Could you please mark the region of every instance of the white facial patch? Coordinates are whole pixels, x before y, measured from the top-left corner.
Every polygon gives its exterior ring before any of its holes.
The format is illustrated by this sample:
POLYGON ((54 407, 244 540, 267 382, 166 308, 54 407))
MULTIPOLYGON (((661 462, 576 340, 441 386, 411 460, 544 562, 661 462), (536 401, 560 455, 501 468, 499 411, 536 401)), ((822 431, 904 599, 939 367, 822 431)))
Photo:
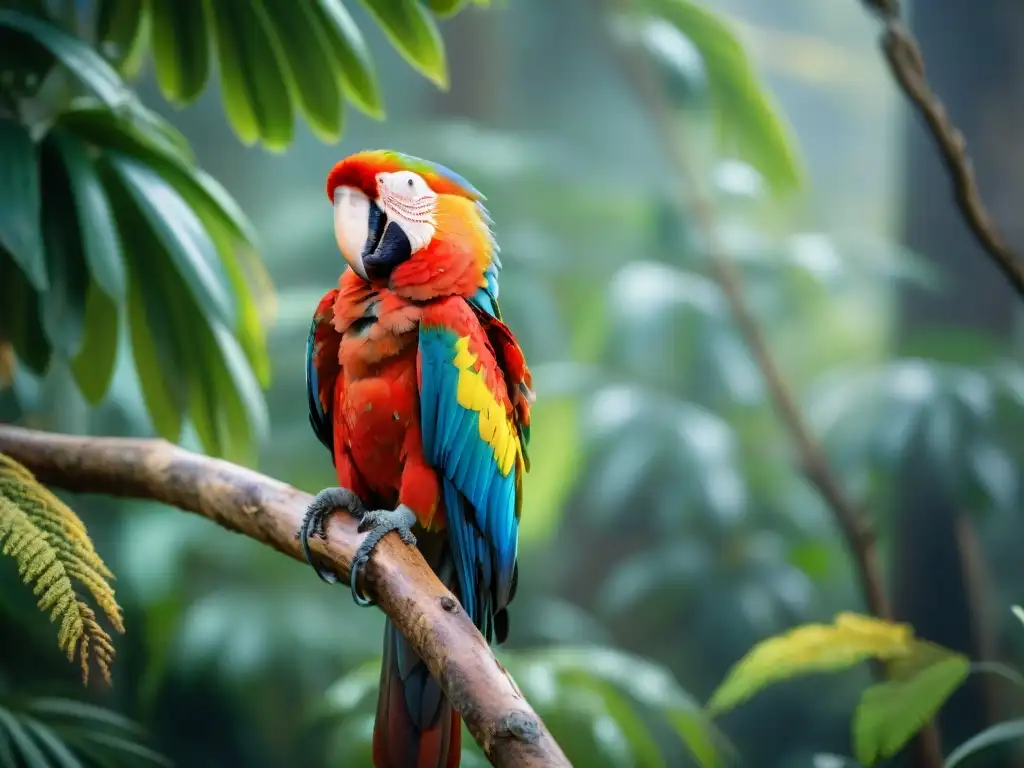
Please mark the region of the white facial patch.
POLYGON ((412 252, 415 253, 430 243, 435 234, 436 228, 435 214, 438 195, 433 191, 422 177, 410 171, 377 174, 378 204, 390 219, 401 225, 410 242, 412 252))
POLYGON ((360 258, 369 234, 368 220, 369 212, 369 198, 361 191, 353 187, 339 186, 334 190, 334 228, 336 240, 342 255, 355 272, 365 279, 367 278, 360 258))

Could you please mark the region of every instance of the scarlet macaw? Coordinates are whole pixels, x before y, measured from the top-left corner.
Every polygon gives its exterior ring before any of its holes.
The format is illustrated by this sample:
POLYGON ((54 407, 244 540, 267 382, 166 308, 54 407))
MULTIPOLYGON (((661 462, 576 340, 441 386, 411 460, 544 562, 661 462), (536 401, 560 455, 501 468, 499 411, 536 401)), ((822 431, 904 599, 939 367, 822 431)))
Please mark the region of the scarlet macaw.
MULTIPOLYGON (((498 251, 482 196, 467 180, 440 165, 388 150, 358 152, 336 164, 328 176, 326 192, 334 207, 334 235, 349 268, 319 303, 308 334, 306 367, 310 422, 318 438, 331 452, 340 487, 323 489, 309 508, 299 535, 309 560, 308 536, 323 535, 325 518, 338 507, 360 517, 360 530, 369 532, 355 555, 350 583, 357 604, 371 604, 357 589, 358 575, 377 543, 391 530, 418 547, 436 574, 458 597, 465 611, 488 641, 502 642, 508 633, 507 607, 516 591, 518 531, 533 397, 531 375, 520 346, 501 319, 498 303, 498 251)), ((375 768, 449 768, 460 765, 461 720, 408 643, 388 620, 373 740, 375 768)), ((314 565, 322 579, 337 580, 314 565)))

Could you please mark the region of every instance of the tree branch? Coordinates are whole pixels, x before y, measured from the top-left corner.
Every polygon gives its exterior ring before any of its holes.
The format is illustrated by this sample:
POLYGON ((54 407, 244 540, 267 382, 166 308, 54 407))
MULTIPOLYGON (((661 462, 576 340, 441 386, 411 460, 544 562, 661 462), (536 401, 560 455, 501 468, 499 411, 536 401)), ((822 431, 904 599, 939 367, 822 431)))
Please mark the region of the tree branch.
POLYGON ((914 37, 901 21, 898 0, 862 0, 865 6, 884 22, 881 46, 895 80, 909 101, 926 123, 952 181, 956 203, 962 215, 978 242, 1000 269, 1013 289, 1024 299, 1024 265, 998 232, 981 198, 963 135, 950 120, 944 105, 929 87, 926 76, 924 59, 914 37))
MULTIPOLYGON (((848 496, 839 479, 832 473, 823 450, 811 432, 774 357, 764 334, 746 299, 743 283, 730 255, 719 238, 713 201, 694 175, 683 144, 677 134, 677 122, 649 60, 638 54, 636 46, 616 45, 613 40, 613 49, 619 52, 624 67, 658 130, 672 170, 681 181, 678 204, 681 210, 689 212, 703 240, 711 262, 713 276, 723 292, 735 322, 763 377, 775 412, 793 442, 803 474, 827 504, 854 559, 857 575, 868 611, 878 618, 890 620, 894 618, 881 567, 873 525, 869 514, 848 496)), ((944 762, 937 730, 930 721, 918 732, 926 766, 940 768, 944 762)), ((625 12, 629 10, 629 0, 609 0, 625 12)), ((874 667, 876 677, 885 673, 881 667, 874 667)))
MULTIPOLYGON (((206 517, 219 525, 252 538, 296 559, 305 560, 295 535, 312 496, 252 470, 188 451, 161 440, 74 437, 0 425, 0 451, 26 466, 42 483, 69 491, 154 500, 206 517)), ((364 572, 365 588, 423 659, 493 765, 521 768, 571 765, 564 754, 452 595, 438 580, 418 552, 390 534, 378 546, 364 572)), ((361 539, 353 519, 341 513, 329 520, 327 541, 312 539, 311 546, 324 563, 347 582, 354 553, 361 539)))

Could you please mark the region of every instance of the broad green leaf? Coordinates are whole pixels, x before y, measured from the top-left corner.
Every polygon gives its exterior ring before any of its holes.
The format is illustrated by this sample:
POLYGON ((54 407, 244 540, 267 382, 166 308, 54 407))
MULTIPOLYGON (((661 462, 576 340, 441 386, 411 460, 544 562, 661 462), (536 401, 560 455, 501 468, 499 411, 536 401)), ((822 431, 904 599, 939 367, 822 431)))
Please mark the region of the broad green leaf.
POLYGON ((148 49, 149 33, 151 25, 151 15, 149 3, 132 0, 96 0, 96 39, 103 54, 114 66, 123 77, 133 78, 139 74, 148 49))
POLYGON ((180 338, 175 337, 171 301, 166 289, 169 281, 178 278, 171 261, 148 221, 139 209, 122 176, 113 166, 110 158, 103 158, 98 167, 105 187, 115 210, 120 238, 126 246, 126 259, 128 267, 128 327, 132 353, 143 399, 152 423, 159 435, 175 443, 179 439, 187 403, 186 385, 182 372, 186 370, 185 355, 180 338))
POLYGON ((126 291, 125 267, 112 210, 97 171, 84 146, 75 137, 55 129, 47 137, 61 154, 73 197, 74 211, 68 210, 68 215, 75 214, 90 274, 99 286, 110 298, 119 303, 123 301, 126 291))
POLYGON ((152 13, 151 35, 156 78, 162 93, 169 102, 179 105, 189 104, 197 98, 206 86, 211 71, 210 40, 208 13, 209 4, 204 2, 193 3, 182 0, 149 0, 147 4, 152 13))
POLYGON ((40 224, 41 197, 36 149, 26 127, 11 119, 0 118, 0 244, 13 258, 37 290, 44 290, 49 287, 40 224))
POLYGON ((725 680, 714 693, 707 707, 710 712, 719 714, 733 708, 772 684, 813 672, 843 670, 867 659, 889 660, 909 656, 913 646, 913 634, 909 625, 894 623, 852 613, 839 613, 832 625, 810 624, 797 627, 784 634, 769 638, 759 643, 730 670, 725 680))
POLYGON ((227 279, 215 248, 200 220, 178 193, 151 168, 129 158, 112 154, 108 158, 109 165, 119 176, 163 247, 171 257, 177 271, 182 275, 204 314, 233 326, 235 311, 232 297, 227 286, 227 279))
POLYGON ((49 366, 52 350, 48 339, 42 328, 42 317, 39 293, 31 286, 23 272, 10 255, 0 248, 0 326, 11 343, 19 359, 29 370, 38 375, 44 374, 49 366))
POLYGON ((468 0, 425 0, 426 6, 436 15, 440 18, 448 18, 455 15, 467 4, 468 0))
POLYGON ((292 141, 294 128, 292 103, 283 71, 285 63, 280 47, 269 31, 270 23, 261 4, 252 4, 244 0, 218 0, 207 5, 212 11, 217 43, 222 97, 227 117, 238 137, 246 146, 261 140, 270 151, 283 151, 292 141))
MULTIPOLYGON (((217 249, 234 291, 237 310, 235 333, 260 385, 265 389, 271 385, 271 368, 267 345, 266 331, 252 286, 241 263, 243 255, 236 251, 229 236, 218 223, 200 212, 200 216, 217 249)), ((249 258, 255 262, 252 266, 265 269, 255 256, 250 254, 249 258)), ((260 296, 261 303, 273 300, 272 294, 260 296)), ((268 287, 267 292, 272 291, 272 287, 268 287)))
MULTIPOLYGON (((87 106, 80 106, 64 112, 58 117, 58 123, 69 131, 101 148, 116 150, 139 160, 150 166, 175 188, 195 210, 209 213, 219 221, 235 236, 255 247, 259 241, 256 230, 235 201, 217 181, 200 169, 169 140, 165 140, 141 129, 129 120, 103 109, 87 106)), ((152 121, 159 125, 167 125, 154 115, 152 121)))
POLYGON ((759 80, 742 45, 728 22, 709 10, 699 0, 644 0, 644 7, 669 22, 691 41, 701 55, 707 77, 719 137, 723 150, 747 162, 759 171, 776 192, 785 192, 799 187, 803 182, 804 170, 788 125, 769 94, 759 80))
POLYGON ((169 309, 157 276, 145 273, 146 267, 135 268, 133 263, 129 270, 128 317, 132 352, 143 398, 151 421, 158 434, 171 442, 179 441, 185 413, 187 394, 182 382, 185 368, 182 354, 174 338, 168 315, 169 309))
POLYGON ((937 711, 968 675, 970 664, 967 658, 959 654, 948 653, 934 662, 906 677, 874 685, 865 690, 855 713, 853 723, 853 739, 857 760, 865 766, 874 765, 878 760, 893 757, 937 711))
POLYGON ((306 118, 313 132, 324 142, 333 143, 341 137, 343 129, 343 103, 340 90, 334 72, 334 63, 327 38, 310 3, 304 2, 289 6, 270 0, 259 0, 270 22, 267 27, 268 32, 274 36, 284 55, 285 68, 292 97, 306 118))
POLYGON ((80 390, 87 401, 94 406, 101 402, 107 391, 116 365, 120 327, 119 318, 119 307, 95 281, 90 284, 86 299, 84 321, 84 335, 79 353, 71 362, 71 369, 80 390))
POLYGON ((82 344, 86 298, 89 282, 89 271, 79 231, 79 218, 69 176, 58 143, 60 137, 50 132, 40 145, 40 175, 42 191, 42 225, 50 287, 46 293, 43 326, 54 349, 68 360, 76 356, 82 344))
POLYGON ((416 0, 362 0, 363 4, 378 23, 394 46, 410 64, 440 88, 446 90, 448 86, 448 74, 443 41, 431 14, 416 0))
POLYGON ((0 10, 0 26, 11 29, 31 38, 54 55, 68 70, 75 77, 109 107, 115 109, 132 104, 135 97, 125 85, 115 70, 85 42, 68 34, 47 21, 10 10, 0 10))
POLYGON ((333 69, 348 100, 366 114, 379 120, 385 115, 381 96, 371 56, 359 29, 340 0, 315 0, 311 7, 327 40, 335 62, 333 69))
POLYGON ((961 744, 947 756, 944 768, 955 768, 966 759, 988 748, 1009 742, 1024 738, 1024 719, 1017 719, 992 725, 961 744))
POLYGON ((216 357, 211 360, 215 381, 215 392, 221 429, 224 433, 221 439, 224 457, 245 463, 255 460, 253 449, 267 434, 269 421, 266 405, 258 382, 240 346, 232 334, 221 324, 214 322, 211 326, 216 357))

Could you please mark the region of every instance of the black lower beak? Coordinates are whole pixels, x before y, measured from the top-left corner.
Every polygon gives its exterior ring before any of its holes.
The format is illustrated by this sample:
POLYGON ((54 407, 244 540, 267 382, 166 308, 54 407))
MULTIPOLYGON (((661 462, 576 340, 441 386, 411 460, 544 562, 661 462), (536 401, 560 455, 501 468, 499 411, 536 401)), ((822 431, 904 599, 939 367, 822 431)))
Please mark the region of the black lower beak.
POLYGON ((375 249, 363 256, 362 261, 367 276, 370 280, 386 278, 393 269, 410 258, 412 254, 411 244, 406 234, 400 225, 393 221, 387 221, 375 249))

